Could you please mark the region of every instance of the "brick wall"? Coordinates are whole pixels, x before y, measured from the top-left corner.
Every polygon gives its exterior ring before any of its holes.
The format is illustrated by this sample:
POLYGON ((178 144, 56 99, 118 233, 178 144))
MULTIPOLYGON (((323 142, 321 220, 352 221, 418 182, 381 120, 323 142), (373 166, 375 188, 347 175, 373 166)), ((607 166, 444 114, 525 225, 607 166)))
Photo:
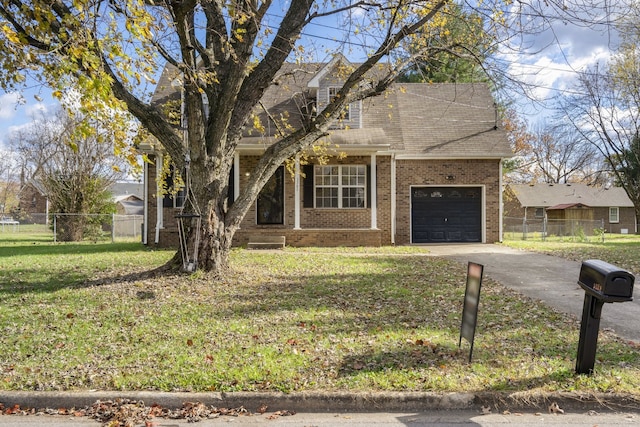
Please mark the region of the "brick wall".
MULTIPOLYGON (((635 213, 635 209, 632 207, 628 208, 624 208, 620 207, 619 210, 620 222, 614 228, 613 223, 610 228, 610 232, 619 233, 620 229, 624 228, 628 229, 628 234, 634 234, 636 229, 636 223, 637 219, 635 213)), ((608 217, 605 218, 608 219, 608 217)))
POLYGON ((606 232, 613 233, 620 233, 622 229, 627 229, 628 234, 635 234, 635 212, 634 208, 619 207, 619 223, 609 223, 609 207, 600 207, 598 208, 594 208, 594 213, 593 220, 599 220, 604 219, 604 227, 606 232))
POLYGON ((22 189, 20 193, 19 207, 22 214, 44 214, 47 210, 47 198, 40 193, 32 184, 26 184, 22 189))
MULTIPOLYGON (((352 229, 367 230, 371 227, 371 208, 353 209, 304 208, 304 193, 301 188, 300 225, 303 230, 312 229, 316 231, 309 233, 317 237, 305 239, 299 236, 294 239, 309 241, 320 241, 317 234, 326 229, 329 235, 333 234, 338 230, 352 229)), ((373 234, 382 236, 375 239, 383 244, 391 244, 390 185, 390 157, 377 156, 376 163, 378 188, 377 193, 377 224, 379 231, 373 234)), ((285 170, 285 181, 284 185, 285 199, 285 214, 284 225, 257 225, 256 213, 257 211, 255 202, 250 208, 241 225, 242 230, 253 230, 268 233, 268 230, 286 230, 293 229, 295 222, 295 196, 294 177, 285 170)), ((258 161, 258 157, 243 157, 241 158, 240 183, 241 189, 246 183, 248 175, 258 161)), ((370 165, 371 156, 355 156, 344 159, 330 159, 329 164, 359 164, 370 165)), ((304 185, 302 177, 300 186, 304 185)), ((363 232, 356 235, 362 236, 363 232)))
POLYGON ((435 160, 399 160, 396 167, 397 175, 396 193, 397 217, 396 244, 409 244, 411 240, 410 228, 411 224, 411 204, 410 190, 411 186, 485 186, 485 198, 484 203, 486 218, 484 226, 487 244, 500 241, 500 198, 499 176, 500 172, 499 160, 459 160, 437 159, 435 160))
MULTIPOLYGON (((371 209, 320 209, 304 207, 304 192, 301 188, 300 223, 302 230, 294 230, 295 194, 293 177, 286 170, 284 179, 285 213, 283 225, 256 225, 256 203, 250 208, 234 238, 234 245, 246 245, 251 235, 262 234, 284 235, 289 246, 378 246, 391 244, 391 158, 387 156, 376 156, 377 176, 377 230, 371 230, 371 209)), ((397 229, 396 244, 410 244, 410 189, 411 185, 442 186, 469 185, 485 187, 486 231, 486 242, 499 241, 499 160, 402 160, 397 162, 396 198, 397 208, 397 229), (451 175, 455 176, 454 181, 446 178, 451 175)), ((156 212, 155 183, 155 164, 149 164, 149 242, 153 242, 155 235, 156 212)), ((160 246, 177 246, 177 233, 172 210, 165 209, 165 230, 161 231, 160 246)), ((241 189, 246 183, 250 172, 258 160, 257 156, 242 156, 239 174, 241 189)), ((371 156, 356 156, 343 159, 331 159, 329 164, 370 164, 371 156)))

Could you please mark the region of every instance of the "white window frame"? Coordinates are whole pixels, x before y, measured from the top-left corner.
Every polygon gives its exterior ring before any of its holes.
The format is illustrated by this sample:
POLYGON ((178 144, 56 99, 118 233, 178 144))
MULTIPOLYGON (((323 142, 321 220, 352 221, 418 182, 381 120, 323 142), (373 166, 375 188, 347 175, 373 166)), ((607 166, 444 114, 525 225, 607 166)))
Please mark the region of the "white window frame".
POLYGON ((539 208, 535 208, 534 215, 535 218, 544 218, 544 208, 542 207, 537 207, 539 208), (538 211, 542 212, 541 213, 541 215, 538 215, 538 211))
POLYGON ((367 170, 366 165, 360 164, 348 164, 344 165, 318 165, 314 166, 314 207, 320 209, 365 209, 367 206, 367 170), (359 201, 360 197, 350 197, 345 195, 345 190, 354 190, 360 190, 361 194, 362 206, 344 206, 344 200, 351 198, 359 201), (337 199, 337 205, 325 205, 325 203, 318 203, 319 199, 330 201, 335 198, 337 199), (335 190, 335 195, 329 194, 332 190, 335 190))
MULTIPOLYGON (((329 104, 338 93, 340 91, 341 87, 337 86, 329 86, 327 89, 327 99, 329 104)), ((351 120, 351 104, 347 104, 344 108, 343 113, 343 115, 340 120, 349 121, 351 120)))
POLYGON ((609 223, 619 223, 620 221, 620 214, 619 207, 609 207, 609 223))

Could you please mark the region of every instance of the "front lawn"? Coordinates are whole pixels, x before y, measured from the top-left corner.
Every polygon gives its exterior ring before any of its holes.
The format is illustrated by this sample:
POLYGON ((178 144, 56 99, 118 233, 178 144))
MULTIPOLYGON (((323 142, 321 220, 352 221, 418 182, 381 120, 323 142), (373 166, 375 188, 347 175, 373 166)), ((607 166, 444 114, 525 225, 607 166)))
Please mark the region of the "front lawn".
POLYGON ((468 342, 458 346, 466 266, 427 255, 427 248, 387 248, 370 251, 362 249, 260 251, 234 250, 232 260, 234 272, 223 281, 212 282, 199 272, 192 276, 153 272, 174 254, 169 251, 151 251, 136 243, 110 244, 58 244, 13 241, 4 245, 0 234, 0 366, 0 390, 184 390, 201 391, 408 390, 441 392, 523 390, 639 393, 640 387, 640 348, 604 332, 600 338, 595 376, 579 376, 574 373, 579 321, 535 304, 490 280, 484 280, 473 361, 468 364, 468 342))

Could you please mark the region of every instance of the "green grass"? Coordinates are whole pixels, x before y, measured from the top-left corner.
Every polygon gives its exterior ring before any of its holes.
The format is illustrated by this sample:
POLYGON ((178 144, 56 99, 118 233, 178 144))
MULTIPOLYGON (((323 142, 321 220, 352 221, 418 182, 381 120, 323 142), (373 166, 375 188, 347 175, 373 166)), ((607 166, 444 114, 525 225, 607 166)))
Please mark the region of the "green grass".
POLYGON ((136 243, 108 244, 56 244, 41 242, 7 242, 0 237, 0 390, 60 390, 99 389, 103 390, 282 391, 326 390, 469 391, 538 391, 625 392, 637 394, 640 389, 640 348, 603 331, 600 337, 595 375, 587 377, 574 374, 579 325, 576 320, 540 306, 490 280, 484 281, 472 364, 468 364, 468 343, 458 346, 466 266, 426 255, 426 248, 328 249, 319 250, 291 249, 270 252, 233 250, 232 271, 225 280, 211 281, 204 275, 162 274, 153 270, 171 258, 172 251, 151 251, 136 243))
POLYGON ((504 244, 511 247, 545 253, 577 261, 581 261, 589 259, 600 259, 633 272, 640 274, 640 235, 605 234, 605 242, 597 241, 591 242, 549 241, 511 240, 506 240, 504 244))

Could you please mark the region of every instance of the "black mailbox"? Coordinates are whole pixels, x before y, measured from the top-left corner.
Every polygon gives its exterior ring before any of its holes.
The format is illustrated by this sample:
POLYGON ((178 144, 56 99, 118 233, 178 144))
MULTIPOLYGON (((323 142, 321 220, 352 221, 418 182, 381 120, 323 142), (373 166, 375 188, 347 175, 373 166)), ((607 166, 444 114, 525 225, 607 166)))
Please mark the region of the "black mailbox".
POLYGON ((606 302, 621 302, 633 300, 633 293, 634 277, 632 274, 604 261, 598 260, 587 260, 582 262, 578 283, 587 293, 606 302))
POLYGON ((604 261, 598 260, 587 260, 582 263, 578 283, 585 291, 576 365, 576 372, 580 374, 591 374, 594 368, 599 327, 603 304, 608 303, 632 301, 633 297, 634 276, 630 273, 604 261))

